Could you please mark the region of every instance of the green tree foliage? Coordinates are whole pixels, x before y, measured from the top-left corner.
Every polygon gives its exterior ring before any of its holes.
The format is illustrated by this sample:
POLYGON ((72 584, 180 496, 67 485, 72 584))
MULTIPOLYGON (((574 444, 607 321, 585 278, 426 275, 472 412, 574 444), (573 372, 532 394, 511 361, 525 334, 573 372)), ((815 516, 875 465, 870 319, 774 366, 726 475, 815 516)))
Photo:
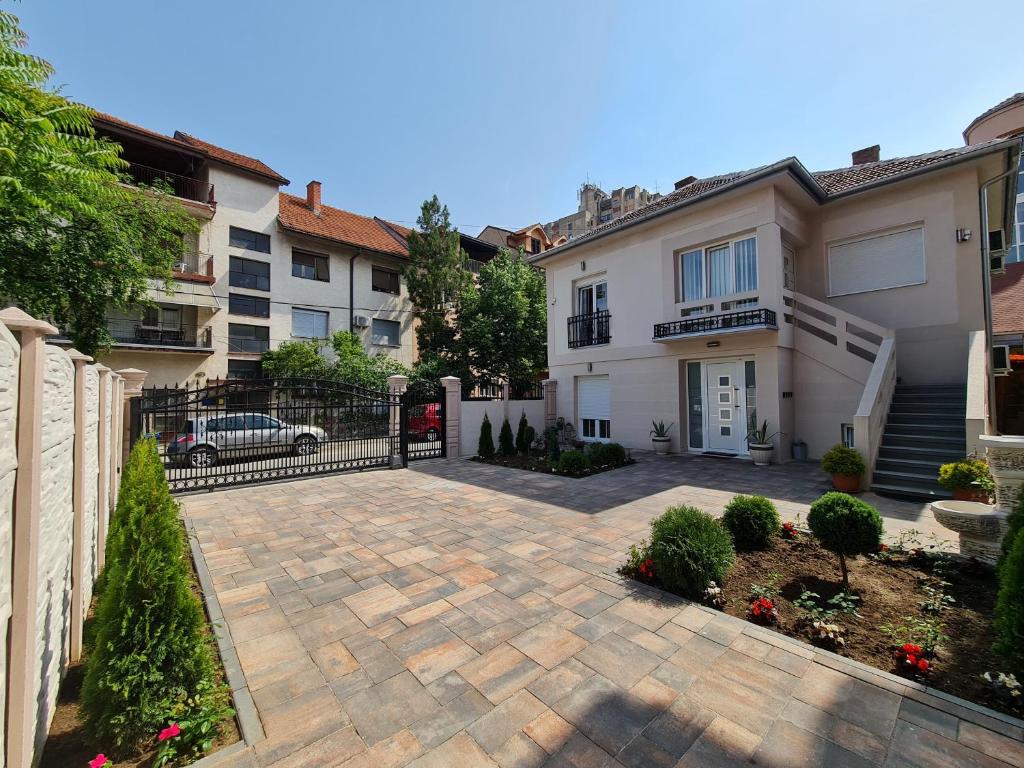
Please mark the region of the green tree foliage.
POLYGON ((1018 497, 1017 502, 1013 509, 1007 517, 1007 530, 1001 542, 1001 550, 997 566, 997 570, 1001 570, 1004 563, 1008 557, 1019 531, 1024 530, 1024 493, 1020 493, 1018 497))
POLYGON ((485 459, 492 459, 495 454, 495 447, 492 434, 492 426, 486 413, 485 414, 481 426, 478 444, 478 456, 485 459))
POLYGON ((515 439, 515 447, 517 451, 522 454, 528 454, 530 445, 527 439, 527 431, 530 427, 524 410, 519 421, 515 439))
POLYGON ((419 354, 425 359, 436 358, 451 359, 455 340, 455 330, 449 318, 449 308, 472 282, 467 267, 467 257, 460 244, 458 231, 451 225, 447 207, 442 205, 436 195, 423 203, 417 220, 418 230, 408 235, 409 261, 403 272, 409 296, 414 306, 419 323, 416 330, 419 354))
POLYGON ((513 433, 509 421, 505 417, 499 435, 499 452, 504 456, 511 456, 515 454, 515 446, 513 433))
POLYGON ((54 70, 46 61, 22 51, 27 41, 16 16, 0 10, 0 295, 38 317, 48 317, 68 333, 77 349, 92 355, 111 341, 104 319, 108 307, 127 307, 147 303, 148 277, 166 281, 186 249, 184 236, 199 231, 200 223, 163 190, 153 188, 142 194, 119 184, 125 164, 120 158, 121 146, 94 135, 91 110, 45 87, 54 70))
POLYGON ((735 560, 735 553, 729 533, 710 515, 694 507, 678 506, 668 508, 662 515, 651 522, 651 557, 654 562, 655 574, 668 589, 692 598, 700 598, 711 581, 721 584, 735 560))
POLYGON ((995 612, 994 623, 998 636, 996 650, 1007 658, 1012 672, 1020 679, 1024 677, 1024 529, 1019 528, 999 571, 999 588, 995 612))
POLYGON ((262 357, 263 373, 269 378, 282 378, 286 377, 326 379, 353 384, 368 389, 380 391, 386 390, 388 377, 394 375, 410 375, 409 369, 400 362, 385 354, 368 354, 358 336, 347 331, 338 331, 332 334, 326 345, 332 354, 326 356, 324 342, 316 340, 284 342, 276 349, 265 352, 262 357))
POLYGON ((312 339, 308 340, 283 342, 278 348, 263 353, 261 360, 263 374, 268 378, 329 378, 331 366, 323 354, 323 345, 321 341, 312 339))
POLYGON ((494 379, 508 380, 513 386, 525 386, 534 382, 537 372, 546 368, 546 287, 543 275, 527 263, 521 250, 517 255, 503 249, 494 259, 483 266, 480 272, 477 285, 468 287, 462 294, 457 321, 460 354, 465 355, 472 370, 494 379))
POLYGON ((212 658, 204 629, 204 615, 197 597, 190 589, 189 568, 177 503, 171 498, 155 442, 147 439, 137 444, 127 465, 108 553, 106 585, 98 605, 96 623, 98 630, 95 648, 88 661, 82 692, 82 705, 89 732, 99 744, 123 754, 132 752, 144 740, 165 725, 168 714, 191 715, 183 706, 197 691, 208 689, 214 675, 212 658))
POLYGON ((774 504, 765 496, 756 496, 737 495, 727 505, 721 522, 731 534, 736 548, 742 550, 762 550, 771 548, 781 531, 781 522, 774 504))
POLYGON ((862 500, 841 492, 828 492, 811 504, 808 519, 809 527, 824 547, 839 556, 842 575, 844 592, 850 592, 846 557, 878 551, 884 531, 882 519, 876 509, 862 500))

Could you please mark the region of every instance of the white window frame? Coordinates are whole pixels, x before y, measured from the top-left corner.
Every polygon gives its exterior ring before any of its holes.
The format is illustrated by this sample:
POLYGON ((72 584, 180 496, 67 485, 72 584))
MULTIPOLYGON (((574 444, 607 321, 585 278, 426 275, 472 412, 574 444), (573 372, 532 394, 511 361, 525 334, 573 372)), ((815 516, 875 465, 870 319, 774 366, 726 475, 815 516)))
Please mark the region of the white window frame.
POLYGON ((917 222, 911 224, 854 236, 828 243, 826 253, 826 265, 828 285, 828 297, 835 297, 868 293, 927 284, 927 243, 925 230, 923 222, 917 222), (921 231, 921 267, 922 279, 908 282, 890 284, 873 288, 848 291, 835 291, 833 287, 833 276, 832 259, 833 249, 858 243, 912 231, 921 231))
POLYGON ((599 310, 597 306, 597 287, 601 285, 605 286, 605 302, 609 304, 608 283, 607 276, 602 274, 577 281, 574 286, 574 314, 578 315, 583 314, 580 298, 581 292, 590 289, 593 294, 593 306, 592 313, 605 310, 599 310))
POLYGON ((576 392, 576 406, 579 429, 577 433, 580 440, 587 442, 611 442, 611 401, 610 376, 603 374, 596 375, 585 375, 577 377, 575 382, 576 392), (582 379, 593 379, 595 378, 604 378, 607 382, 608 407, 609 411, 608 418, 584 417, 581 411, 580 389, 582 384, 582 379), (591 429, 588 435, 588 425, 591 429))
POLYGON ((676 255, 679 273, 678 284, 680 304, 691 304, 712 301, 722 301, 729 297, 756 293, 760 284, 760 261, 756 233, 750 233, 698 247, 686 248, 677 251, 676 255), (754 272, 755 282, 754 287, 736 291, 736 244, 753 239, 755 260, 754 272), (709 253, 725 247, 729 248, 729 292, 711 297, 711 267, 709 253), (701 252, 702 268, 702 277, 701 294, 693 298, 686 298, 684 256, 696 252, 701 252))
MULTIPOLYGON (((324 339, 329 336, 330 326, 330 317, 328 312, 300 307, 292 307, 291 313, 292 323, 291 335, 296 338, 320 339, 324 339), (302 313, 316 317, 323 317, 324 327, 324 332, 323 336, 314 335, 310 336, 301 335, 297 333, 295 325, 296 313, 302 313)), ((314 328, 314 334, 316 329, 314 328)))

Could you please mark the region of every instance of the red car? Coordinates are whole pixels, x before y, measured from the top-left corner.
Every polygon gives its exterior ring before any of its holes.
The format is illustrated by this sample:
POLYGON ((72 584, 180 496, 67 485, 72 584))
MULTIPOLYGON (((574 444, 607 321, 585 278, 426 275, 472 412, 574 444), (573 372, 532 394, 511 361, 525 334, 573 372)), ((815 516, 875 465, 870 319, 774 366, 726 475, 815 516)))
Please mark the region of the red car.
POLYGON ((414 406, 410 409, 408 417, 408 430, 409 434, 432 442, 440 439, 441 431, 441 420, 440 403, 430 403, 428 404, 414 406))

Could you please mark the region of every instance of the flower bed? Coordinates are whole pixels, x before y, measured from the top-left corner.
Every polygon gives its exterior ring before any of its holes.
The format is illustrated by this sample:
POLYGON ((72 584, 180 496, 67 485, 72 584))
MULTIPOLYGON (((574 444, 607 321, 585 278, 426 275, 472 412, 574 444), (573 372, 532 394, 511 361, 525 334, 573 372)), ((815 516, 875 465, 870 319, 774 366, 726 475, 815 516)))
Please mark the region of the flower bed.
POLYGON ((635 460, 628 458, 621 464, 609 464, 601 466, 589 466, 583 470, 573 471, 560 471, 558 464, 553 464, 549 457, 538 452, 532 452, 526 456, 518 454, 510 456, 495 455, 492 459, 485 459, 477 455, 471 459, 477 462, 518 469, 560 475, 575 478, 583 478, 625 466, 635 464, 635 460))

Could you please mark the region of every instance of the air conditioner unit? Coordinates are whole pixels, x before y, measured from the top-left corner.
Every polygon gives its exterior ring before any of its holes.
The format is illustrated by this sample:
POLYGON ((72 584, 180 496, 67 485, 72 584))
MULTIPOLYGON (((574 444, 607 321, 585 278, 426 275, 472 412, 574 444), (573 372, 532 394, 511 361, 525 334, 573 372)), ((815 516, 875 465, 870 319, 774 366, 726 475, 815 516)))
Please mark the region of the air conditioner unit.
POLYGON ((370 318, 364 316, 358 315, 353 316, 353 326, 357 328, 365 328, 370 326, 370 318))
POLYGON ((993 374, 1005 376, 1011 374, 1010 349, 1009 345, 997 345, 992 348, 993 362, 993 374))

